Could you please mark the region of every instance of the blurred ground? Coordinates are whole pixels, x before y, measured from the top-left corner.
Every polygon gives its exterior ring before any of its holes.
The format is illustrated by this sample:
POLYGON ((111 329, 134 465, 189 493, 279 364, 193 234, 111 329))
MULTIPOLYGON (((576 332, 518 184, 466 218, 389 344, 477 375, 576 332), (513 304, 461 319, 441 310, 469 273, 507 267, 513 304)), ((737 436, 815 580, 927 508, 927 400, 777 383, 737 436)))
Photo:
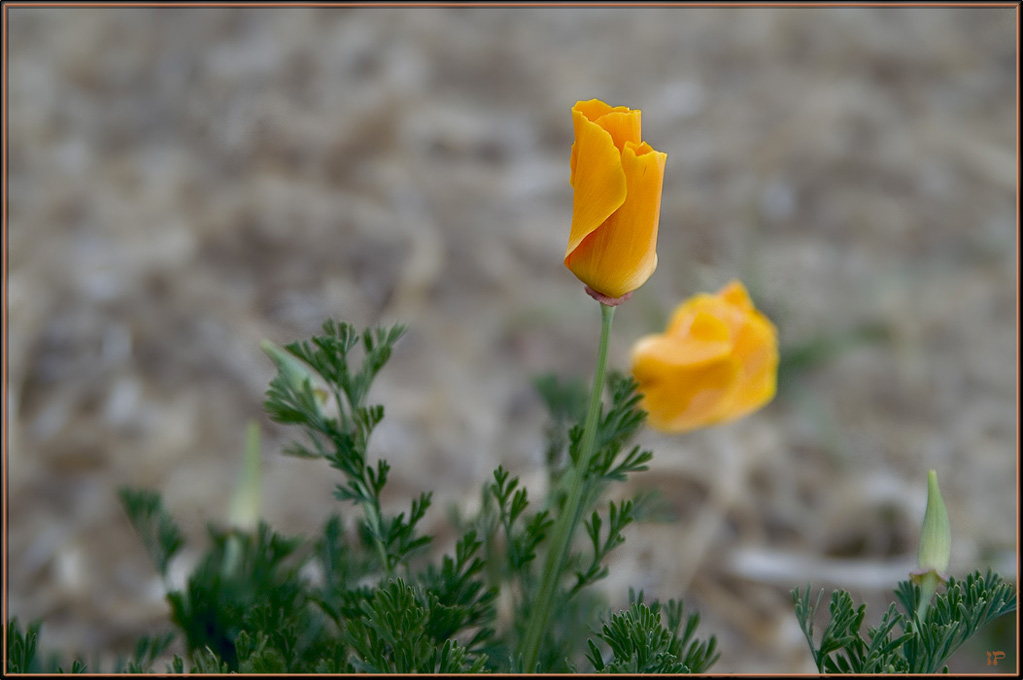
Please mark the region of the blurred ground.
MULTIPOLYGON (((679 518, 674 524, 634 526, 606 585, 618 605, 632 584, 653 597, 685 597, 724 650, 714 672, 812 672, 787 591, 796 585, 847 586, 879 617, 882 595, 913 566, 929 467, 937 470, 954 529, 953 574, 993 567, 1012 579, 1016 573, 1017 431, 1016 12, 1009 8, 587 8, 83 9, 10 7, 9 20, 8 539, 10 616, 45 619, 44 644, 88 653, 125 651, 141 630, 162 629, 165 613, 160 584, 114 497, 119 484, 156 487, 195 541, 175 578, 182 579, 207 521, 223 518, 241 457, 245 419, 258 417, 271 368, 257 341, 308 338, 329 315, 358 324, 403 321, 412 328, 374 390, 389 411, 374 447, 393 464, 394 494, 435 488, 434 522, 443 523, 445 502, 471 504, 498 461, 536 483, 541 477, 543 411, 529 381, 541 372, 590 377, 599 326, 597 307, 561 263, 571 217, 568 165, 573 102, 593 97, 643 110, 644 139, 668 154, 657 273, 616 315, 611 362, 624 371, 632 341, 657 329, 680 299, 740 277, 779 328, 784 351, 880 328, 883 340, 857 343, 782 375, 779 396, 768 408, 742 421, 680 437, 644 436, 656 459, 633 486, 660 489, 679 518)), ((283 532, 314 531, 335 504, 324 466, 279 455, 289 433, 265 419, 264 517, 283 532)), ((984 670, 984 646, 961 653, 952 670, 984 670)))

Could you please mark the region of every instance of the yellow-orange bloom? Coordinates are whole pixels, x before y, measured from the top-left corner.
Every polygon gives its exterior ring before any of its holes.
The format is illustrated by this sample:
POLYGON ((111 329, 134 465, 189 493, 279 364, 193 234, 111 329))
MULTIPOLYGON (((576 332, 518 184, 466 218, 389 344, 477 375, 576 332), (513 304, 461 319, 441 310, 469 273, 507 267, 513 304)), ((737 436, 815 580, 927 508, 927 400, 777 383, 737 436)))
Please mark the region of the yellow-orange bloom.
POLYGON ((701 293, 682 303, 675 311, 665 332, 641 338, 632 348, 632 371, 643 397, 641 405, 649 413, 648 422, 659 431, 678 433, 739 418, 763 406, 773 398, 776 388, 778 357, 776 328, 767 317, 755 309, 746 289, 739 281, 733 280, 715 295, 701 293))
POLYGON ((652 274, 657 265, 656 244, 666 154, 657 151, 641 140, 640 127, 641 111, 611 106, 597 99, 576 103, 572 110, 575 138, 572 148, 570 183, 574 190, 572 224, 564 264, 582 281, 595 291, 611 298, 618 298, 640 287, 652 274))

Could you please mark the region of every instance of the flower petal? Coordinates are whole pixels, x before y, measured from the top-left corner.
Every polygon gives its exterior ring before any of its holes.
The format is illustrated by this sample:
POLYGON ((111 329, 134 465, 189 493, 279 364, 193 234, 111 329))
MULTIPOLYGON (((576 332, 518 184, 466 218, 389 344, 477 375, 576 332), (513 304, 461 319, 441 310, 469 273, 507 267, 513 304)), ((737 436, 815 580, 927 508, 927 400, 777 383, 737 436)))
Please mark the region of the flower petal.
POLYGON ((640 381, 640 389, 643 395, 641 407, 649 412, 649 424, 659 430, 675 433, 684 432, 717 422, 720 418, 722 405, 727 403, 735 387, 737 377, 741 370, 740 363, 732 357, 726 356, 718 360, 696 366, 678 366, 662 372, 652 380, 640 381))
POLYGON ((637 341, 632 351, 633 371, 637 373, 637 378, 651 379, 660 373, 682 366, 695 367, 727 356, 732 350, 731 334, 726 326, 710 315, 701 314, 693 325, 693 333, 682 338, 661 334, 649 335, 637 341))
POLYGON ((717 295, 721 300, 745 312, 753 310, 754 306, 746 288, 740 281, 733 279, 720 290, 717 295))
MULTIPOLYGON (((622 206, 572 246, 577 232, 578 207, 574 213, 573 226, 565 264, 581 280, 595 290, 611 297, 619 297, 640 287, 655 270, 657 261, 656 246, 666 154, 654 150, 646 143, 636 144, 627 141, 621 157, 621 166, 626 179, 626 196, 622 206)), ((577 205, 581 194, 578 185, 575 194, 577 205)), ((580 155, 580 167, 584 163, 580 155)))
MULTIPOLYGON (((625 141, 640 141, 640 127, 641 111, 632 111, 626 107, 613 107, 596 98, 588 101, 579 101, 573 108, 573 123, 576 141, 579 137, 580 127, 585 121, 596 123, 611 134, 613 142, 619 151, 623 149, 625 141), (613 120, 596 122, 612 113, 623 114, 631 114, 628 121, 613 120), (583 115, 580 117, 575 116, 577 112, 583 115)), ((577 144, 573 142, 570 161, 570 185, 574 187, 576 167, 578 161, 577 144)))
POLYGON ((745 294, 745 287, 740 291, 732 287, 727 287, 717 294, 701 293, 693 296, 676 308, 667 326, 666 333, 673 335, 684 335, 689 332, 689 327, 697 314, 706 313, 716 317, 726 324, 734 334, 738 332, 746 322, 749 312, 755 311, 748 297, 744 298, 749 306, 744 305, 740 296, 745 294), (734 304, 723 295, 726 292, 738 303, 734 304))
POLYGON ((594 121, 611 135, 616 147, 622 152, 627 144, 632 143, 638 146, 641 142, 641 111, 628 109, 624 107, 618 107, 594 121))
POLYGON ((580 242, 595 230, 625 202, 627 193, 625 172, 622 166, 622 157, 610 134, 594 122, 589 121, 581 111, 573 110, 573 117, 576 133, 572 154, 573 161, 572 184, 574 189, 573 206, 573 219, 566 254, 566 258, 579 246, 580 242))
POLYGON ((733 396, 733 402, 730 408, 732 418, 736 418, 759 408, 770 401, 776 393, 776 379, 779 357, 776 338, 777 332, 773 324, 763 315, 753 310, 735 339, 733 354, 742 364, 743 377, 739 388, 733 396))

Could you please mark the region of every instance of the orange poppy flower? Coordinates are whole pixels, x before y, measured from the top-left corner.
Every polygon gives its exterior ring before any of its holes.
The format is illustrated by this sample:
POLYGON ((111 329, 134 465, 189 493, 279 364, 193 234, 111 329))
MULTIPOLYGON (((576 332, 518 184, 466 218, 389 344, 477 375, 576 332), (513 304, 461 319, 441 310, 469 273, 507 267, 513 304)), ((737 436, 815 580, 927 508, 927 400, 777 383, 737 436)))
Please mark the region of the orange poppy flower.
POLYGON ((734 279, 715 295, 703 293, 690 298, 676 309, 665 332, 641 338, 632 348, 632 371, 643 397, 641 405, 649 413, 648 423, 658 430, 677 433, 732 420, 753 412, 769 402, 776 392, 778 357, 776 328, 767 317, 755 309, 743 284, 734 279))
POLYGON ((641 140, 640 127, 641 111, 611 106, 597 99, 577 102, 572 110, 576 138, 572 148, 570 182, 574 190, 572 224, 564 264, 583 282, 595 291, 610 298, 619 298, 640 287, 652 274, 657 265, 656 244, 666 154, 657 151, 641 140))

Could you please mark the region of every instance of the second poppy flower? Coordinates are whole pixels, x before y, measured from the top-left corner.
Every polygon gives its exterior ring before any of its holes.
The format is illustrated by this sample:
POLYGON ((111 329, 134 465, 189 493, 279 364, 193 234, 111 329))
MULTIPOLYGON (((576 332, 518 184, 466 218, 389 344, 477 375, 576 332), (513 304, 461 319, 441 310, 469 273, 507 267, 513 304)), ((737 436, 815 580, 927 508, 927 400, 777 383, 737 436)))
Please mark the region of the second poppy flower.
POLYGON ((665 432, 678 433, 738 418, 760 408, 772 399, 776 390, 778 360, 777 331, 768 318, 755 309, 744 286, 734 279, 716 294, 699 294, 682 303, 675 311, 665 332, 641 338, 632 348, 632 371, 643 397, 641 407, 648 411, 650 425, 665 432))

